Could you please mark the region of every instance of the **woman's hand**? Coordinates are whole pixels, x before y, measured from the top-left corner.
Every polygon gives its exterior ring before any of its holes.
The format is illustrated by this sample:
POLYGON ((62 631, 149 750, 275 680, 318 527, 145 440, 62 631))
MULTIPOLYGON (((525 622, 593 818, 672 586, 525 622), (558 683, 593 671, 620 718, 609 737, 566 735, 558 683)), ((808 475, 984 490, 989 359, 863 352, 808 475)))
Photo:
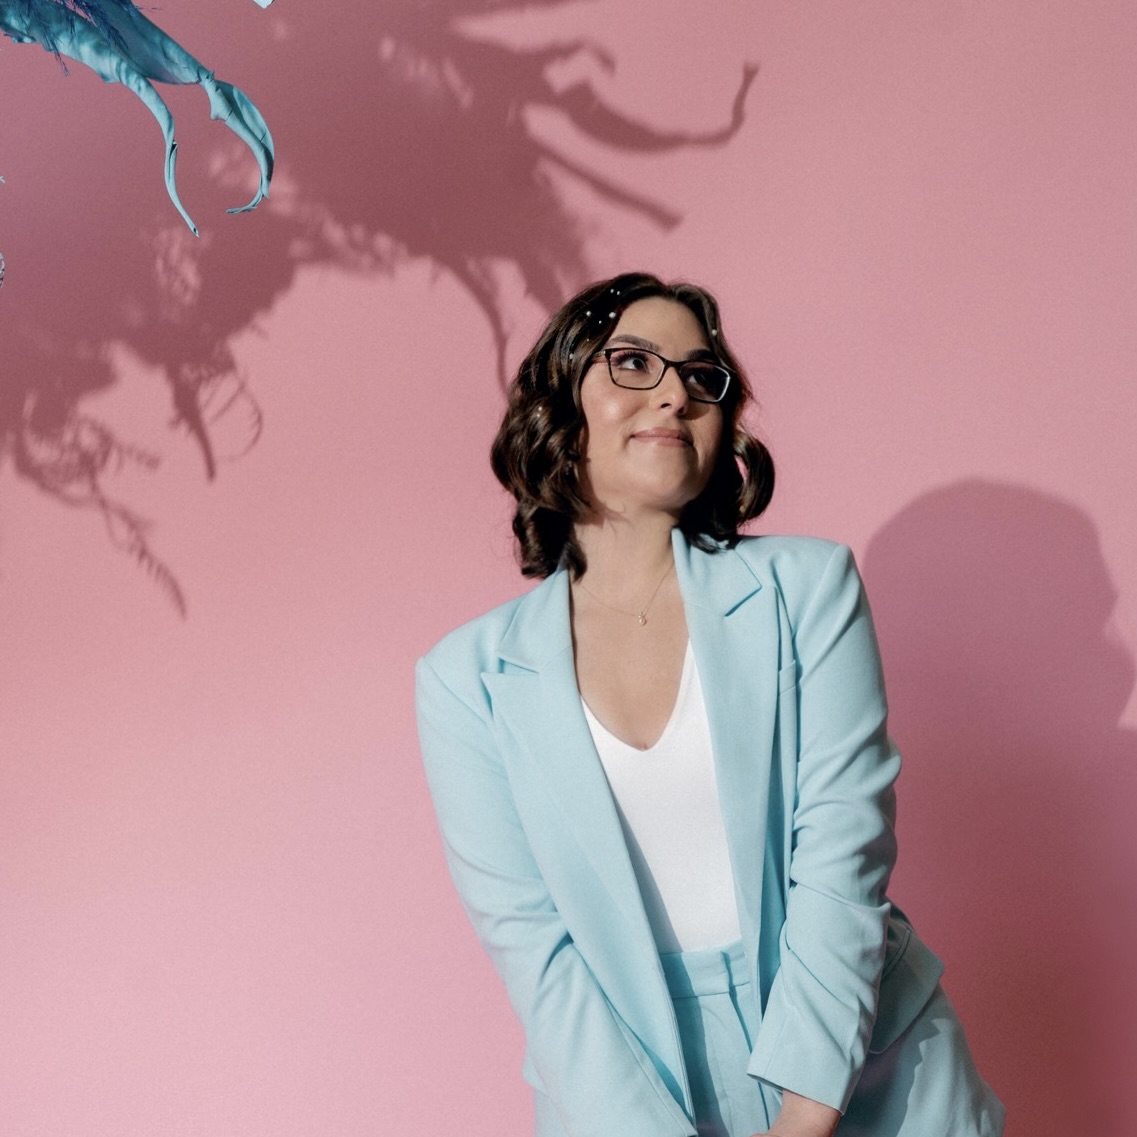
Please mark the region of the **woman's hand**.
POLYGON ((782 1106, 777 1119, 768 1131, 768 1137, 832 1137, 841 1115, 838 1110, 784 1089, 782 1097, 782 1106))

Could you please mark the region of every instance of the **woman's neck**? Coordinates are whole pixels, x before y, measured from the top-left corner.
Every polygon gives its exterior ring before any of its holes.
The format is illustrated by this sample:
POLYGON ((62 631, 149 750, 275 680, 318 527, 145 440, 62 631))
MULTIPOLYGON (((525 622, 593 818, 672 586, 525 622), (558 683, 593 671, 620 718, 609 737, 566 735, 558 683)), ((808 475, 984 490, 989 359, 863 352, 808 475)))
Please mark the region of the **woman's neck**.
POLYGON ((593 587, 603 587, 609 595, 641 595, 645 587, 653 586, 674 562, 670 537, 676 521, 668 515, 656 513, 636 520, 623 517, 588 520, 576 524, 575 537, 587 563, 585 576, 593 587))

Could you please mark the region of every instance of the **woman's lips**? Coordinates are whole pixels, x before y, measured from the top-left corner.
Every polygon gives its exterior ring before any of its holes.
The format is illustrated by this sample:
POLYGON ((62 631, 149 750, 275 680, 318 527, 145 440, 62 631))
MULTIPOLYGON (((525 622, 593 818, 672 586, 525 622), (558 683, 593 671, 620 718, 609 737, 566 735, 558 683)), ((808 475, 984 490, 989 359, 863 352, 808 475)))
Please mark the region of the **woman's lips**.
POLYGON ((661 445, 682 446, 691 446, 691 438, 683 432, 676 429, 662 428, 653 428, 636 432, 631 436, 636 439, 661 445))

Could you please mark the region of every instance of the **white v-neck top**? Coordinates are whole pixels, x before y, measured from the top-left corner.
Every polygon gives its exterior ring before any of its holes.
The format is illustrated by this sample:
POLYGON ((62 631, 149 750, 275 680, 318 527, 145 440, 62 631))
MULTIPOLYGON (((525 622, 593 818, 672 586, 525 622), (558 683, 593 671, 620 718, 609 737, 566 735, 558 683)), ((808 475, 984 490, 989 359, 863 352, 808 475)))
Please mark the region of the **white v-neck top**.
POLYGON ((621 741, 604 726, 582 700, 583 709, 614 798, 658 951, 688 951, 720 946, 741 938, 725 829, 719 800, 708 719, 692 649, 688 642, 678 694, 670 719, 657 743, 644 751, 621 741))

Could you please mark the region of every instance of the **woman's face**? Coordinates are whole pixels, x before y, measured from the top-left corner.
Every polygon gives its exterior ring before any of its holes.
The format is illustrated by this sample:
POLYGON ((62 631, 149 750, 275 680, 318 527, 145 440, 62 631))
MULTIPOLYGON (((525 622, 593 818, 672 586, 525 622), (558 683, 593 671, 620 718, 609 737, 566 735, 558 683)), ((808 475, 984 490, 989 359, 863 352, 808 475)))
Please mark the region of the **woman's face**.
MULTIPOLYGON (((722 436, 723 418, 721 405, 691 400, 674 367, 667 367, 658 386, 650 390, 628 389, 613 383, 603 356, 598 355, 585 374, 579 391, 586 425, 581 438, 582 468, 581 487, 587 500, 599 514, 630 515, 645 511, 664 511, 677 520, 684 506, 704 489, 712 472, 722 436)), ((632 302, 622 314, 604 347, 638 346, 675 361, 712 355, 700 322, 686 306, 660 296, 632 302)))

